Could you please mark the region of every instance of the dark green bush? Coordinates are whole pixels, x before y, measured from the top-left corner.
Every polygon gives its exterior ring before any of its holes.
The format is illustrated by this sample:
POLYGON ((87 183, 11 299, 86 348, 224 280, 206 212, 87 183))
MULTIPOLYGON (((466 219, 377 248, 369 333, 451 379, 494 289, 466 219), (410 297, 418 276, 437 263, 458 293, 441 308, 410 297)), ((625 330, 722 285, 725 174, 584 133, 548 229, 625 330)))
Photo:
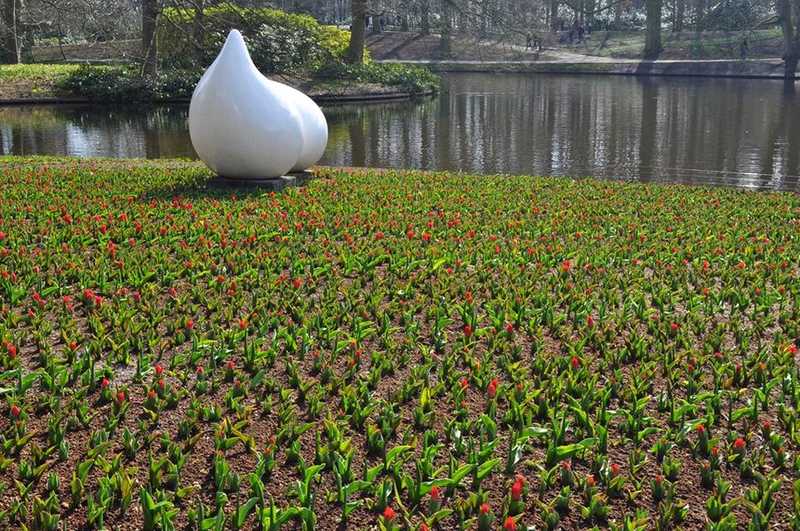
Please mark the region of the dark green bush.
MULTIPOLYGON (((190 98, 194 89, 202 74, 200 70, 165 70, 156 77, 147 79, 141 77, 138 69, 122 67, 102 67, 85 65, 69 74, 59 85, 60 90, 73 95, 85 97, 92 101, 103 102, 140 102, 159 101, 190 98)), ((439 78, 424 68, 394 64, 369 63, 358 66, 331 61, 315 72, 314 77, 324 80, 344 80, 360 83, 371 83, 395 87, 413 94, 421 94, 435 91, 439 84, 439 78)))
POLYGON ((413 94, 421 94, 437 90, 439 85, 439 78, 429 70, 425 68, 398 64, 378 63, 368 63, 361 65, 350 65, 339 62, 330 62, 315 72, 315 76, 321 79, 344 79, 364 83, 373 83, 396 87, 413 94))
POLYGON ((244 8, 228 3, 205 9, 202 23, 203 31, 201 43, 195 43, 194 36, 195 11, 191 9, 164 9, 159 39, 164 66, 182 69, 203 69, 213 61, 232 28, 240 30, 250 50, 254 62, 264 74, 314 70, 329 61, 337 61, 344 55, 349 37, 349 32, 333 27, 320 25, 313 17, 287 13, 281 10, 264 8, 244 8))
POLYGON ((59 83, 59 88, 71 94, 88 98, 92 101, 111 102, 141 102, 189 98, 201 76, 201 72, 175 70, 163 72, 154 78, 142 78, 137 70, 121 67, 99 67, 86 65, 76 70, 59 83))

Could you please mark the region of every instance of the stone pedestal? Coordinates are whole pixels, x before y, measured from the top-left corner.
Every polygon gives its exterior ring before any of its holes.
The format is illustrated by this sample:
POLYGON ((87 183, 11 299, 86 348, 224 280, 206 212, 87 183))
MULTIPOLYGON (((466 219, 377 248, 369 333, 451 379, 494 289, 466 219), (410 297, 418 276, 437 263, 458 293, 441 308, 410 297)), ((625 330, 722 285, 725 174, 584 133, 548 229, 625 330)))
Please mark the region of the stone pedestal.
POLYGON ((297 183, 297 186, 302 186, 306 184, 311 180, 316 177, 316 173, 310 170, 306 170, 301 172, 292 172, 288 174, 290 177, 294 177, 297 183))
POLYGON ((306 171, 293 173, 277 178, 253 179, 249 178, 241 179, 216 176, 207 182, 210 188, 228 188, 241 189, 262 190, 270 192, 279 192, 291 186, 303 186, 316 176, 314 172, 307 170, 306 171))

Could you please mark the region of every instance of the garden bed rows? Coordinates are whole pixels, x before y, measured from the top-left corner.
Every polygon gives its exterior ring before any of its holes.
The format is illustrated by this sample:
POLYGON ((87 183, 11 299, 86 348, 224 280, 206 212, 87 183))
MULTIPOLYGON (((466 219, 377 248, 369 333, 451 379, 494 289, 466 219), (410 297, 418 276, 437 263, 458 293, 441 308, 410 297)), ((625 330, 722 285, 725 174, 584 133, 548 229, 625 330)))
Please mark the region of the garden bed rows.
POLYGON ((794 195, 589 180, 326 169, 307 186, 278 194, 208 189, 209 173, 196 163, 5 159, 0 188, 0 527, 220 528, 309 529, 514 529, 557 527, 762 529, 796 527, 799 509, 797 410, 800 397, 796 359, 800 303, 797 278, 799 200, 794 195))

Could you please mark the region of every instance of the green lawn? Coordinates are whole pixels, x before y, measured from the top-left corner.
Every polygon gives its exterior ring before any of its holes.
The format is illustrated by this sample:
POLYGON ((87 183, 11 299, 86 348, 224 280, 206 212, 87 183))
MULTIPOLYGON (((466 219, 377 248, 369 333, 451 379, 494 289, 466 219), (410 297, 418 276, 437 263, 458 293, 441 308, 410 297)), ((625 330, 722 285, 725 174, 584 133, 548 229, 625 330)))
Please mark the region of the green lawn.
POLYGON ((762 529, 791 526, 800 520, 797 341, 800 334, 800 283, 798 277, 800 199, 797 195, 657 184, 420 172, 325 169, 308 186, 279 193, 209 188, 210 173, 199 163, 6 158, 0 166, 0 528, 289 529, 443 529, 610 528, 762 529))
POLYGON ((79 65, 67 64, 21 64, 19 65, 0 65, 0 81, 28 81, 47 82, 54 83, 65 78, 71 73, 78 69, 79 65))

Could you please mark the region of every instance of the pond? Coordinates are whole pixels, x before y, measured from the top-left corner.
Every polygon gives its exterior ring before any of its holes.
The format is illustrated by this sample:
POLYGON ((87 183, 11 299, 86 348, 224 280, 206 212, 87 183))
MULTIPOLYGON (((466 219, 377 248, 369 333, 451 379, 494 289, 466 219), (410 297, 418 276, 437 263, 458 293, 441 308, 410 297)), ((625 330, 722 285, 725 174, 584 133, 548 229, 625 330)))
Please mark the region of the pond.
MULTIPOLYGON (((716 184, 769 189, 800 190, 800 97, 779 81, 738 79, 650 78, 608 76, 448 74, 439 96, 416 102, 325 107, 330 126, 330 141, 322 164, 336 165, 453 170, 482 173, 588 176, 654 181, 716 184)), ((194 157, 186 126, 187 106, 158 106, 144 109, 123 107, 78 105, 74 106, 0 106, 0 154, 32 155, 37 154, 139 158, 194 157)))

